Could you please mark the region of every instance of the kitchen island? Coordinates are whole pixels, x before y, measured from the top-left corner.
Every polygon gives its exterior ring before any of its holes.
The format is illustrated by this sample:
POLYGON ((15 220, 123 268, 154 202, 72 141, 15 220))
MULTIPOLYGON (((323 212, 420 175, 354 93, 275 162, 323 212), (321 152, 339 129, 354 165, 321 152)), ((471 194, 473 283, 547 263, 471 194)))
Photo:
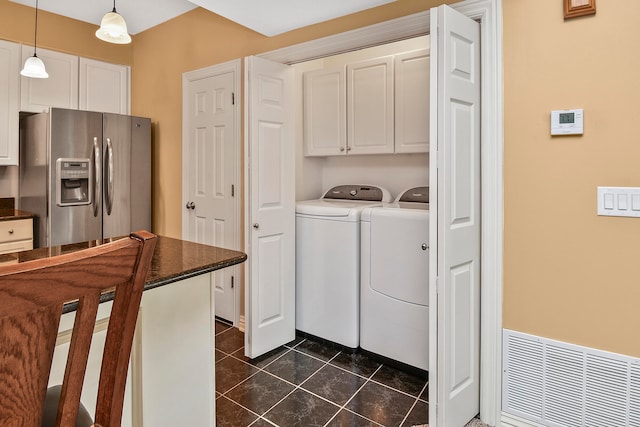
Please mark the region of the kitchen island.
MULTIPOLYGON (((215 426, 215 344, 214 301, 213 276, 216 270, 244 262, 247 256, 242 252, 159 236, 142 299, 132 351, 123 416, 122 426, 136 426, 172 427, 181 425, 215 426)), ((102 296, 81 400, 91 414, 94 410, 100 362, 113 295, 108 292, 102 296)), ((75 312, 76 303, 71 302, 65 305, 60 325, 50 380, 50 384, 61 384, 75 312)), ((39 249, 0 256, 0 262, 25 262, 75 251, 113 240, 109 239, 39 249)))

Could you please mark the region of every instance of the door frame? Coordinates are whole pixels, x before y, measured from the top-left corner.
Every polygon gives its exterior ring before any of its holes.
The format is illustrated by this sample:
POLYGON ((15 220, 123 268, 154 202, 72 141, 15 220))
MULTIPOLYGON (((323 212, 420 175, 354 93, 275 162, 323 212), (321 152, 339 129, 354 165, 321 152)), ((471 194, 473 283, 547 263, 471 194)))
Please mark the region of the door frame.
MULTIPOLYGON (((480 355, 481 371, 480 412, 483 422, 497 426, 501 416, 502 374, 502 299, 503 277, 503 164, 504 146, 503 137, 502 44, 502 0, 465 0, 448 6, 481 23, 481 71, 482 75, 481 126, 481 207, 482 217, 481 240, 481 344, 480 355)), ((430 11, 415 14, 330 36, 256 55, 273 61, 292 64, 370 46, 377 45, 430 33, 430 11)))
MULTIPOLYGON (((242 228, 244 223, 242 217, 242 143, 242 111, 240 102, 241 98, 242 64, 242 59, 236 59, 231 61, 186 72, 182 76, 182 142, 182 207, 187 203, 188 185, 189 180, 187 172, 189 168, 188 161, 190 157, 189 144, 185 144, 189 137, 188 128, 185 124, 188 120, 187 110, 185 106, 189 101, 187 87, 191 82, 231 72, 234 73, 233 91, 235 95, 234 110, 234 125, 236 129, 233 145, 235 170, 234 177, 235 186, 234 207, 234 216, 238 218, 231 249, 242 250, 242 228)), ((235 315, 233 321, 234 326, 238 326, 240 322, 240 309, 242 301, 242 291, 240 270, 237 266, 233 266, 233 275, 236 279, 234 290, 235 315)), ((188 234, 188 223, 189 217, 186 210, 182 210, 182 239, 188 234)), ((212 298, 215 293, 212 291, 212 298)))

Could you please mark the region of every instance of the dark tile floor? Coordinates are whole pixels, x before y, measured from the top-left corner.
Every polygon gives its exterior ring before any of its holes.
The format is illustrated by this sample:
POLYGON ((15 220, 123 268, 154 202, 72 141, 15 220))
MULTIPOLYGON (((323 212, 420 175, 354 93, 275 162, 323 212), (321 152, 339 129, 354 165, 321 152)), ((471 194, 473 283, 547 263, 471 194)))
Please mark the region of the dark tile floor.
POLYGON ((410 426, 426 424, 428 420, 428 382, 426 378, 419 377, 380 363, 364 355, 346 353, 312 340, 301 338, 252 361, 244 357, 244 335, 239 330, 216 321, 216 425, 220 427, 231 426, 302 426, 306 427, 317 426, 410 426))

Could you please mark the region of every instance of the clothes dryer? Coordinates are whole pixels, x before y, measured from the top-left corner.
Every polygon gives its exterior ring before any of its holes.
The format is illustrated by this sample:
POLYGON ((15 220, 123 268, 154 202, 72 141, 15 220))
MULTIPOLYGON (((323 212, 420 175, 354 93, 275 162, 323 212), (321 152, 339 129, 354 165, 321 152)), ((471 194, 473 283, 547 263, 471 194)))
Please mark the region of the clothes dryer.
POLYGON ((361 216, 361 310, 360 324, 361 328, 360 345, 363 349, 424 370, 428 370, 429 350, 429 301, 428 276, 429 254, 429 218, 428 187, 416 187, 403 192, 392 204, 364 209, 361 216))
POLYGON ((388 203, 391 199, 388 191, 381 187, 357 185, 341 185, 332 188, 325 193, 321 199, 297 202, 296 207, 296 329, 350 348, 359 347, 360 297, 359 292, 360 270, 360 215, 363 209, 388 203))

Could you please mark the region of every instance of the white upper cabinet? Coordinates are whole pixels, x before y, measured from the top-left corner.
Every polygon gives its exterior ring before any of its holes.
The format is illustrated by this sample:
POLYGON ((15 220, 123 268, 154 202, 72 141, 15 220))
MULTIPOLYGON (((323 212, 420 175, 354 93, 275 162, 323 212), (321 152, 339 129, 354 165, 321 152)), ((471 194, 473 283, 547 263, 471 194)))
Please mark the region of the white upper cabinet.
POLYGON ((361 60, 357 62, 345 62, 331 67, 305 72, 303 76, 303 126, 305 156, 327 156, 355 154, 424 153, 429 152, 429 98, 430 74, 429 49, 418 49, 402 53, 361 60))
MULTIPOLYGON (((37 55, 44 62, 49 78, 44 79, 21 77, 21 111, 37 113, 47 111, 51 107, 78 109, 78 56, 42 49, 37 49, 37 55)), ((22 63, 35 52, 32 46, 22 45, 22 63)))
POLYGON ((346 89, 345 66, 316 70, 304 73, 303 80, 304 105, 303 110, 303 123, 305 147, 305 156, 325 156, 338 155, 346 152, 347 145, 346 136, 346 89))
POLYGON ((395 62, 395 153, 416 153, 429 151, 429 63, 429 48, 397 55, 393 58, 395 62))
POLYGON ((20 45, 0 40, 0 165, 18 165, 18 149, 19 97, 20 45))
POLYGON ((130 87, 130 67, 83 58, 79 58, 79 109, 84 110, 106 112, 122 114, 129 114, 130 110, 130 103, 129 99, 130 87))
POLYGON ((347 65, 347 103, 348 107, 347 130, 347 151, 351 154, 381 154, 394 152, 394 103, 393 56, 379 58, 352 63, 347 65))

